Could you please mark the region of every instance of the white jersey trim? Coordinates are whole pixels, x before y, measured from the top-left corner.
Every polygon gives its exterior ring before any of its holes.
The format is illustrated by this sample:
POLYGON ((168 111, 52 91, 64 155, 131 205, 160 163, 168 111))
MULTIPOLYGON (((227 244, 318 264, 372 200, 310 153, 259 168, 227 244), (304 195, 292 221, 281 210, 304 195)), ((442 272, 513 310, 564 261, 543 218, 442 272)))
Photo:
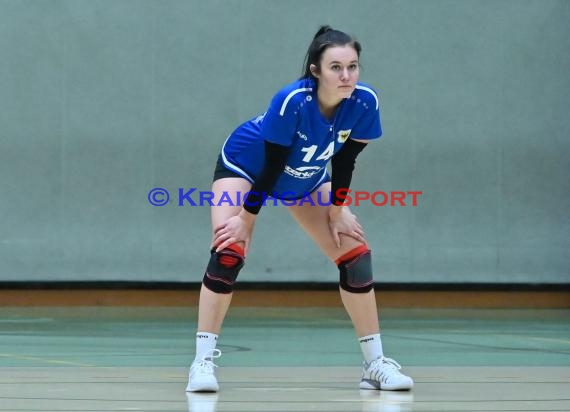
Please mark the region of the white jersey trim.
POLYGON ((373 90, 369 88, 364 86, 356 85, 355 88, 358 89, 362 90, 367 91, 372 94, 376 102, 376 109, 377 111, 379 107, 379 103, 378 98, 376 94, 373 90))
MULTIPOLYGON (((226 143, 229 139, 229 136, 224 143, 222 147, 221 154, 224 165, 229 169, 239 174, 247 180, 253 184, 255 182, 253 178, 247 173, 240 168, 229 161, 225 155, 224 151, 226 143)), ((319 187, 325 179, 327 175, 327 169, 324 167, 321 176, 317 182, 307 193, 311 193, 319 187)), ((285 200, 299 200, 297 199, 282 199, 285 200)), ((302 196, 305 197, 306 193, 302 196)))
POLYGON ((225 166, 229 169, 239 174, 253 184, 254 183, 254 179, 250 176, 247 173, 237 166, 231 163, 227 158, 224 151, 225 151, 225 146, 226 144, 229 139, 229 136, 224 143, 222 148, 221 151, 222 159, 225 166))
POLYGON ((302 88, 294 90, 288 94, 283 103, 279 112, 280 116, 283 116, 287 105, 290 99, 295 95, 301 92, 310 92, 314 89, 310 88, 302 88))

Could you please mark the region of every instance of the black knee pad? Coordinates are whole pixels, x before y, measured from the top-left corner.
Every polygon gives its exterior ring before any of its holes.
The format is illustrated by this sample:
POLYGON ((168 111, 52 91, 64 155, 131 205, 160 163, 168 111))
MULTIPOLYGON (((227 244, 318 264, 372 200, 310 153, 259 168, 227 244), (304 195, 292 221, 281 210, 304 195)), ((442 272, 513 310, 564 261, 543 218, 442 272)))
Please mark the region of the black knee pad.
POLYGON ((340 287, 345 290, 352 293, 366 293, 373 289, 374 285, 372 270, 371 255, 370 249, 346 261, 341 262, 338 266, 340 273, 340 287))
POLYGON ((214 248, 211 251, 211 256, 203 279, 203 283, 207 288, 216 293, 227 294, 233 292, 233 286, 241 269, 244 265, 244 256, 241 254, 229 248, 216 252, 214 248))

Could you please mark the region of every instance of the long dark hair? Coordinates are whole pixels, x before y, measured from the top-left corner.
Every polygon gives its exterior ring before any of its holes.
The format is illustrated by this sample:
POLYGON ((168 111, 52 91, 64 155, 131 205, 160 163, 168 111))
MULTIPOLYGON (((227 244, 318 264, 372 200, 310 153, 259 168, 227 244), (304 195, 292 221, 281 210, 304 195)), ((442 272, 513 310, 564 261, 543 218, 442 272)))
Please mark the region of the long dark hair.
POLYGON ((303 66, 303 73, 300 79, 311 78, 316 79, 309 68, 313 63, 320 72, 320 61, 323 53, 328 47, 337 46, 351 45, 357 53, 357 56, 360 57, 361 47, 360 43, 351 36, 341 31, 333 29, 327 25, 322 25, 314 36, 306 54, 303 66))

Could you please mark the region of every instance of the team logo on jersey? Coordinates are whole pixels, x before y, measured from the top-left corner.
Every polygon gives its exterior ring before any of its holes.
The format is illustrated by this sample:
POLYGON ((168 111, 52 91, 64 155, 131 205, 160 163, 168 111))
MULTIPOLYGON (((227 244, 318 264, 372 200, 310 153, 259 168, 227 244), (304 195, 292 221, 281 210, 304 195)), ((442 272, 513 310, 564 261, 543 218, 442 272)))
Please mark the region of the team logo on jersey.
POLYGON ((347 130, 342 130, 338 131, 337 136, 337 141, 340 143, 344 143, 348 138, 351 132, 351 129, 347 130))
POLYGON ((293 168, 286 164, 284 171, 287 174, 293 177, 300 179, 308 179, 312 177, 321 171, 323 167, 315 166, 304 166, 293 168))

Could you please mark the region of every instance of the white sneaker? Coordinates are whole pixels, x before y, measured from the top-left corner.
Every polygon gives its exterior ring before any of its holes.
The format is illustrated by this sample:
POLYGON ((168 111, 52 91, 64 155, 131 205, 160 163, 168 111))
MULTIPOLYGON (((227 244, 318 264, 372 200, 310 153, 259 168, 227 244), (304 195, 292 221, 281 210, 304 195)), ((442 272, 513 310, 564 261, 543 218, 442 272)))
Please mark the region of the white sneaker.
POLYGON ((217 349, 214 349, 204 355, 202 359, 193 362, 190 368, 189 375, 189 381, 186 390, 188 392, 216 392, 220 389, 213 368, 218 366, 214 364, 213 359, 221 357, 221 351, 217 349))
POLYGON ((399 371, 402 367, 394 360, 386 357, 382 357, 373 361, 368 364, 364 363, 362 378, 359 387, 363 389, 400 390, 410 390, 413 386, 413 382, 412 378, 403 374, 399 371))

